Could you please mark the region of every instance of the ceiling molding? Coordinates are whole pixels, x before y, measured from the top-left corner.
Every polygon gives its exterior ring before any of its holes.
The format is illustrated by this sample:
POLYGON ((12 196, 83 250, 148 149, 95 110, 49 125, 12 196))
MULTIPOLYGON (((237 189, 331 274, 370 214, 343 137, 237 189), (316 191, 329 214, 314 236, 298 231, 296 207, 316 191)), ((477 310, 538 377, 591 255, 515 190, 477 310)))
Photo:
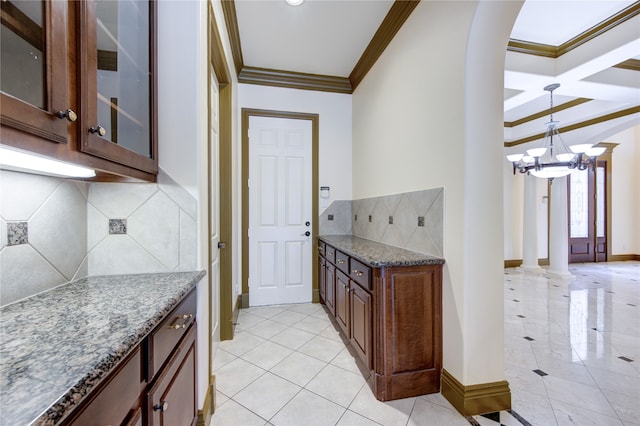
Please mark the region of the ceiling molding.
POLYGON ((234 0, 222 0, 221 3, 230 43, 232 55, 236 72, 238 75, 244 66, 240 40, 240 36, 238 24, 235 4, 234 0))
POLYGON ((605 20, 558 46, 555 46, 513 39, 509 41, 507 49, 509 51, 545 57, 557 58, 587 42, 594 39, 607 31, 640 14, 640 0, 636 2, 605 20))
POLYGON ((267 69, 255 67, 245 66, 243 60, 236 10, 234 0, 221 0, 223 11, 229 37, 233 59, 239 82, 243 83, 300 89, 352 94, 354 89, 363 79, 421 0, 395 0, 386 16, 348 78, 295 72, 291 71, 267 69))
POLYGON ((640 71, 640 60, 632 59, 628 60, 614 66, 614 68, 618 68, 623 69, 635 71, 640 71))
POLYGON ((384 51, 399 30, 418 4, 420 0, 396 0, 392 6, 364 52, 350 74, 349 79, 354 91, 384 51))
MULTIPOLYGON (((564 133, 597 124, 612 120, 637 113, 640 113, 640 106, 633 107, 618 111, 598 117, 564 127, 561 129, 564 133)), ((545 136, 544 132, 532 136, 508 142, 504 142, 504 147, 511 147, 536 140, 541 139, 545 136)))
POLYGON ((352 94, 352 88, 349 79, 341 77, 311 74, 286 71, 244 66, 238 76, 239 83, 253 84, 289 88, 330 92, 352 94))
MULTIPOLYGON (((511 122, 504 122, 504 127, 515 127, 522 124, 541 118, 549 114, 549 110, 545 110, 522 118, 511 122)), ((553 112, 557 112, 574 107, 587 102, 592 101, 592 99, 586 98, 578 98, 573 100, 554 107, 553 112)))

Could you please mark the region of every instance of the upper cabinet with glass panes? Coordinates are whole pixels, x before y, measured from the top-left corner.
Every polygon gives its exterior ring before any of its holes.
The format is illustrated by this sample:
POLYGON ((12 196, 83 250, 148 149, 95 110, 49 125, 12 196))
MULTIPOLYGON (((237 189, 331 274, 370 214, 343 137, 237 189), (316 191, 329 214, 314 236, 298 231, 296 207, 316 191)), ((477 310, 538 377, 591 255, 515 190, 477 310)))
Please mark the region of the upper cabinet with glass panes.
POLYGON ((2 0, 1 86, 3 143, 93 167, 111 174, 154 180, 157 172, 156 111, 155 2, 125 0, 44 1, 22 0, 2 0))

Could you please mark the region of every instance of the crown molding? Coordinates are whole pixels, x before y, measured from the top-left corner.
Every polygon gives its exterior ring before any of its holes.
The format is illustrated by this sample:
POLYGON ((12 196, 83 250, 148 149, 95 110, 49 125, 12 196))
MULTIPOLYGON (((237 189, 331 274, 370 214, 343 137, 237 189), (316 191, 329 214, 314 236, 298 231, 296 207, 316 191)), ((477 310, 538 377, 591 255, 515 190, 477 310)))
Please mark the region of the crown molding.
POLYGON ((392 6, 364 52, 350 74, 349 79, 354 91, 384 51, 418 4, 420 0, 396 0, 392 6))
POLYGON ((239 73, 242 69, 244 65, 243 60, 238 23, 235 4, 234 0, 222 0, 221 2, 223 13, 231 48, 232 55, 236 73, 239 73))
POLYGON ((363 79, 421 0, 395 0, 386 16, 348 78, 304 73, 282 70, 277 70, 246 66, 244 64, 240 42, 240 36, 234 0, 221 0, 223 11, 229 37, 233 59, 239 82, 243 83, 300 89, 352 94, 354 89, 363 79))
MULTIPOLYGON (((571 125, 561 128, 564 133, 597 124, 612 120, 637 113, 640 113, 640 106, 633 107, 618 111, 598 117, 571 125)), ((508 142, 504 142, 504 147, 511 147, 536 140, 541 139, 545 136, 544 132, 538 134, 512 141, 508 142)))
MULTIPOLYGON (((522 118, 518 120, 511 122, 504 122, 504 126, 509 128, 518 126, 527 122, 535 120, 543 117, 549 114, 549 110, 545 110, 522 118)), ((573 100, 554 107, 553 111, 557 112, 574 107, 587 102, 592 101, 592 99, 586 98, 578 98, 573 100)))
POLYGON ((614 68, 618 68, 623 69, 634 71, 640 71, 640 60, 632 59, 628 60, 614 66, 614 68))
POLYGON ((239 83, 253 84, 289 88, 330 92, 350 94, 353 92, 349 78, 311 74, 244 66, 238 76, 239 83))
POLYGON ((636 2, 605 20, 558 46, 549 45, 513 39, 509 41, 507 49, 509 51, 545 57, 557 58, 587 42, 594 39, 607 31, 640 14, 640 0, 636 2))

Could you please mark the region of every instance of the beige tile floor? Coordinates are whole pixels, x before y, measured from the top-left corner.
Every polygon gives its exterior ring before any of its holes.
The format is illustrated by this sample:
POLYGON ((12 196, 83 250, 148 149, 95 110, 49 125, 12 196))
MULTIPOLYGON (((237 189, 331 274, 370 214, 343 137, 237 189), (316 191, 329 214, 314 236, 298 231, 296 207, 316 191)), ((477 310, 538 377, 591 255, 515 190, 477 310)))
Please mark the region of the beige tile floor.
POLYGON ((310 304, 249 308, 240 312, 234 340, 221 342, 213 360, 217 386, 217 408, 211 422, 212 426, 291 425, 299 426, 328 425, 356 426, 361 425, 476 425, 539 426, 570 425, 619 426, 640 425, 640 376, 638 365, 640 354, 640 262, 620 263, 572 265, 573 280, 557 280, 512 269, 505 269, 505 374, 512 390, 513 410, 500 412, 492 419, 481 416, 463 418, 439 393, 383 403, 374 398, 366 381, 369 377, 362 369, 320 305, 310 304))

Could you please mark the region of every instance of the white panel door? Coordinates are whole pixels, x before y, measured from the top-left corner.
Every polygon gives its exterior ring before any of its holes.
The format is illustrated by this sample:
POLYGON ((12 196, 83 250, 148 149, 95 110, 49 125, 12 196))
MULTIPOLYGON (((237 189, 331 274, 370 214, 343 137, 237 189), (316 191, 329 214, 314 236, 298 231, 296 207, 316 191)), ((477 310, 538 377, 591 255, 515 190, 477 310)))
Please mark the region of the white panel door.
POLYGON ((217 344, 220 340, 220 268, 218 243, 220 242, 219 199, 219 101, 218 84, 214 70, 210 65, 209 69, 210 79, 210 92, 209 107, 210 111, 209 124, 209 181, 210 195, 209 199, 210 205, 209 214, 210 244, 211 262, 209 266, 211 285, 210 303, 211 309, 210 326, 211 336, 210 336, 212 360, 215 356, 217 344))
POLYGON ((312 301, 312 241, 311 237, 312 189, 311 185, 312 163, 312 121, 306 120, 251 116, 249 122, 249 302, 251 306, 291 303, 303 303, 312 301))

